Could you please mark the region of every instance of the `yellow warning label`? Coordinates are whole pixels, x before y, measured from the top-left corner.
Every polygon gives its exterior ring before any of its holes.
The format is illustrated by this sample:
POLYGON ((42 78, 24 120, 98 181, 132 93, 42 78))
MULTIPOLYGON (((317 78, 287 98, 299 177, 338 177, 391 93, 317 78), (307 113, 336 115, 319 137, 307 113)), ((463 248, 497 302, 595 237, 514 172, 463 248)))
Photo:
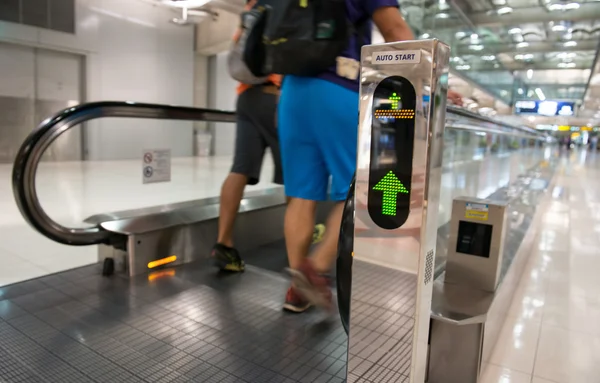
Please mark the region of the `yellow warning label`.
POLYGON ((466 211, 465 218, 468 219, 487 221, 488 219, 488 213, 487 211, 467 210, 466 211))

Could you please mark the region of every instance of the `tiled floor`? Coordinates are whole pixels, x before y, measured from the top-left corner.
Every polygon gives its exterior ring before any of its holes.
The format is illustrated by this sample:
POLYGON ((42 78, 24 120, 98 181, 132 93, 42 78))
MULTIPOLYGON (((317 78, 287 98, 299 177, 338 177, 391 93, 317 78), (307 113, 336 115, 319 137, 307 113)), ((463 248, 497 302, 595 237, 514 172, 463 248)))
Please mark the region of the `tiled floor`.
POLYGON ((555 178, 555 182, 546 199, 539 233, 535 243, 535 247, 509 313, 510 317, 503 329, 488 366, 482 379, 482 383, 591 383, 600 382, 600 279, 597 274, 600 269, 600 155, 581 152, 572 152, 563 159, 555 178))

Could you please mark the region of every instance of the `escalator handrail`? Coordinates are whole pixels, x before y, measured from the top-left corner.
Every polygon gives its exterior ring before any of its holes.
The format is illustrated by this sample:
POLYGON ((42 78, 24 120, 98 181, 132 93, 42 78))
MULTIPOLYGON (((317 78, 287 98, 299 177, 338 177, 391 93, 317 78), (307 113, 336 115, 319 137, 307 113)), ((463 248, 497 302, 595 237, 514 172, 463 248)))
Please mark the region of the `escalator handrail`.
POLYGON ((545 137, 546 135, 535 129, 529 127, 523 126, 514 125, 494 118, 483 116, 463 108, 451 105, 447 105, 447 120, 449 115, 455 115, 461 117, 465 117, 469 119, 473 119, 479 122, 483 122, 490 123, 514 130, 526 133, 532 135, 541 137, 545 137))
POLYGON ((109 117, 159 119, 190 121, 225 122, 236 122, 235 112, 176 106, 117 101, 106 101, 86 103, 64 109, 53 116, 43 121, 36 129, 32 131, 21 146, 14 161, 12 178, 13 194, 20 212, 28 223, 39 232, 53 241, 69 245, 80 246, 109 243, 112 234, 99 227, 71 228, 64 226, 50 218, 41 206, 38 196, 35 179, 39 163, 45 151, 53 141, 70 129, 84 122, 96 119, 109 117))

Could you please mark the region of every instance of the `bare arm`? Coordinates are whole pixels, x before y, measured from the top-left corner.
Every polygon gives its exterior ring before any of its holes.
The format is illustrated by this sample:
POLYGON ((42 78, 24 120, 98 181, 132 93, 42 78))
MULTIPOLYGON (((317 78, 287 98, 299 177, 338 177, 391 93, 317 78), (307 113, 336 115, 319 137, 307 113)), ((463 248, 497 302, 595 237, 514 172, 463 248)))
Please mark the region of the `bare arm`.
POLYGON ((386 42, 390 42, 410 40, 415 40, 415 37, 411 29, 402 16, 398 9, 394 7, 383 7, 378 9, 373 13, 372 18, 375 24, 384 38, 386 42))

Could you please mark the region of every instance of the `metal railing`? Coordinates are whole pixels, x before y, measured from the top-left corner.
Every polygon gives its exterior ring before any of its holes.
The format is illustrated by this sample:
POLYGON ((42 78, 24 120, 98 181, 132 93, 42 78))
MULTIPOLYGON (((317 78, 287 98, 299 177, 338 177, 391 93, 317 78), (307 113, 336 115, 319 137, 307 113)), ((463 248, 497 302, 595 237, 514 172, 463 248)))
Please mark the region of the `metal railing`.
MULTIPOLYGON (((28 223, 43 235, 59 243, 76 246, 81 246, 105 243, 109 244, 114 235, 98 226, 83 228, 68 228, 51 219, 41 206, 38 196, 35 179, 38 165, 45 151, 59 136, 77 125, 94 119, 114 117, 152 119, 221 122, 236 122, 235 112, 155 104, 110 101, 88 103, 65 109, 45 120, 28 136, 20 148, 14 162, 12 179, 14 196, 19 209, 28 223)), ((511 134, 500 129, 507 129, 517 136, 541 137, 545 136, 532 129, 514 126, 472 113, 459 108, 449 106, 447 116, 467 118, 481 123, 494 124, 500 128, 496 133, 503 134, 511 134)), ((473 126, 470 130, 486 130, 485 128, 473 126)), ((459 129, 470 129, 464 123, 459 129)))
POLYGON ((100 118, 112 118, 116 117, 173 120, 220 122, 235 122, 236 118, 233 112, 175 106, 129 102, 115 102, 110 101, 88 103, 65 109, 45 120, 28 136, 20 148, 15 159, 12 177, 13 193, 19 209, 28 223, 43 235, 59 243, 77 246, 83 246, 110 242, 111 234, 99 227, 75 228, 68 228, 58 223, 49 217, 41 206, 38 196, 35 179, 38 165, 45 151, 59 136, 75 126, 84 122, 100 118))

